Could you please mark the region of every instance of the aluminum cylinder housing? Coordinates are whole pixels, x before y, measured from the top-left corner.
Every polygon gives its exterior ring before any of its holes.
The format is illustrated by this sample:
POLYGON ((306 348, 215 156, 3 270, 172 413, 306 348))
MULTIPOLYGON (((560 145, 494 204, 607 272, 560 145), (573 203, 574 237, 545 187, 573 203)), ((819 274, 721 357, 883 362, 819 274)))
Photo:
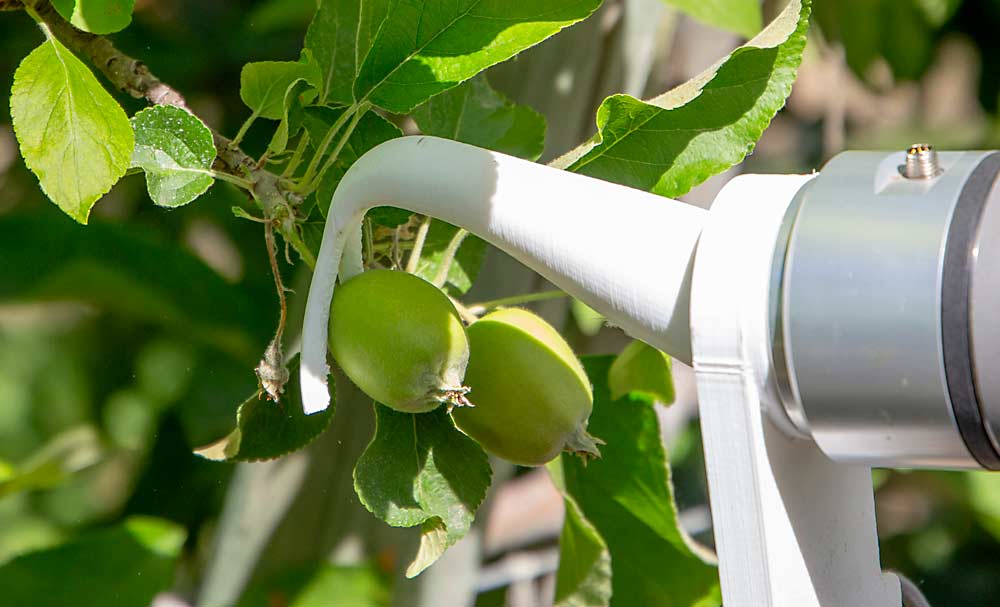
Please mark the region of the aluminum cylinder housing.
POLYGON ((1000 367, 1000 306, 1000 193, 997 188, 1000 154, 988 152, 940 152, 932 161, 940 165, 920 176, 907 169, 907 152, 846 152, 829 161, 819 176, 804 186, 785 253, 778 297, 781 319, 774 361, 785 370, 784 409, 796 427, 813 438, 824 453, 838 461, 884 467, 981 468, 1000 469, 1000 367))

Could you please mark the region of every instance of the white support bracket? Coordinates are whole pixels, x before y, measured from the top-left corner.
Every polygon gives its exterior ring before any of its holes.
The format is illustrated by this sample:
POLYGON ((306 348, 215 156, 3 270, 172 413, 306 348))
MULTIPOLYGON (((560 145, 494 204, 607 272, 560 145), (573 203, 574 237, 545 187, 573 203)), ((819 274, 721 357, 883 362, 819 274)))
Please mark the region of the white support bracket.
POLYGON ((329 307, 342 258, 349 274, 360 270, 359 226, 367 208, 387 203, 448 221, 483 237, 599 311, 631 335, 683 360, 694 360, 716 542, 725 607, 900 607, 900 579, 880 569, 870 468, 830 461, 810 439, 801 438, 781 409, 770 351, 769 303, 776 244, 786 212, 812 176, 750 174, 733 179, 718 196, 710 212, 644 192, 434 137, 405 137, 382 144, 358 159, 342 180, 331 203, 322 247, 311 285, 303 334, 301 385, 306 413, 322 410, 329 403, 326 357, 329 307))
POLYGON ((725 607, 897 607, 902 604, 898 577, 880 570, 870 467, 838 464, 828 459, 811 440, 794 438, 778 426, 781 417, 767 413, 780 407, 771 360, 768 311, 775 246, 786 211, 810 176, 778 175, 745 175, 732 180, 717 197, 699 241, 692 282, 691 305, 692 346, 717 551, 719 555, 722 589, 725 607))

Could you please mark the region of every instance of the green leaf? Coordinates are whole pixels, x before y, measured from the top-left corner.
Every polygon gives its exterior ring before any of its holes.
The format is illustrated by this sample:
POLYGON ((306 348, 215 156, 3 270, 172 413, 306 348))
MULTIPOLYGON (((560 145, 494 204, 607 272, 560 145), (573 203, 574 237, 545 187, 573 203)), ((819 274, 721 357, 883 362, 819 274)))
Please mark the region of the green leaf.
POLYGON ((390 228, 395 228, 408 222, 413 213, 407 210, 389 206, 374 207, 368 212, 367 216, 377 225, 390 228))
POLYGON ((543 151, 545 136, 545 119, 528 106, 517 105, 492 88, 484 75, 480 75, 456 87, 433 97, 411 115, 423 133, 447 138, 536 161, 543 151))
POLYGON ((263 461, 277 458, 305 447, 325 431, 333 417, 335 399, 334 385, 330 383, 331 403, 327 409, 314 415, 304 415, 299 387, 298 356, 288 363, 289 380, 278 403, 270 401, 258 390, 244 401, 238 408, 236 429, 218 441, 195 450, 195 454, 214 461, 263 461))
POLYGON ((196 117, 187 111, 178 107, 161 105, 148 108, 137 113, 131 120, 136 142, 130 166, 140 168, 145 172, 148 192, 154 203, 160 206, 175 207, 185 205, 197 198, 211 187, 214 181, 210 168, 217 154, 211 130, 196 117))
POLYGON ((229 353, 240 359, 256 360, 273 330, 273 311, 247 291, 228 283, 200 260, 176 245, 157 240, 135 225, 113 225, 96 222, 86 230, 80 230, 70 221, 53 221, 50 212, 31 216, 0 216, 0 301, 80 301, 125 317, 142 320, 229 353))
POLYGON ((382 108, 395 113, 406 113, 429 98, 470 78, 490 66, 510 58, 588 16, 601 5, 601 0, 538 0, 515 3, 498 0, 459 0, 448 2, 425 0, 412 0, 393 3, 358 70, 353 90, 356 101, 368 100, 382 108))
POLYGON ((96 430, 89 426, 81 426, 58 435, 48 442, 27 460, 15 468, 7 469, 0 479, 0 498, 22 491, 49 488, 57 486, 74 474, 97 463, 104 454, 96 430))
MULTIPOLYGON (((402 132, 392 123, 374 112, 366 112, 360 120, 332 166, 324 174, 315 194, 317 207, 325 217, 334 192, 342 177, 354 162, 362 155, 379 144, 394 138, 402 136, 402 132)), ((316 144, 323 140, 328 130, 346 108, 316 107, 305 108, 303 122, 312 144, 316 144)))
POLYGON ((281 117, 277 128, 268 145, 268 150, 271 155, 281 154, 287 147, 289 138, 294 136, 302 129, 303 105, 311 90, 309 84, 302 80, 298 80, 290 85, 285 94, 281 117))
MULTIPOLYGON (((467 234, 456 253, 449 269, 445 289, 452 296, 462 295, 471 288, 485 259, 487 248, 485 241, 471 234, 467 234)), ((433 220, 428 231, 421 257, 415 273, 429 281, 434 281, 441 266, 445 251, 459 229, 455 226, 438 220, 433 220)))
POLYGON ((968 501, 980 525, 995 538, 1000 540, 1000 483, 995 475, 988 472, 975 471, 962 474, 963 479, 967 485, 968 501))
POLYGON ((391 603, 390 582, 371 565, 339 566, 323 563, 306 568, 283 571, 251 586, 236 607, 272 607, 277 604, 289 607, 389 607, 391 603))
POLYGON ((112 33, 122 30, 130 24, 134 7, 135 0, 53 0, 52 4, 62 17, 78 29, 100 35, 112 33))
POLYGON ((87 607, 105 607, 109 605, 150 605, 155 595, 170 588, 174 579, 174 566, 187 534, 182 527, 166 520, 144 517, 130 517, 121 525, 82 535, 65 544, 20 556, 0 567, 0 585, 4 590, 3 602, 9 605, 33 605, 87 607))
POLYGON ((615 360, 609 371, 608 383, 610 388, 611 398, 616 400, 634 391, 661 404, 671 404, 674 400, 675 394, 672 376, 671 360, 669 356, 641 341, 636 340, 630 343, 615 360))
POLYGON ((671 197, 680 196, 708 178, 740 162, 753 150, 755 143, 776 113, 783 107, 791 89, 805 44, 810 8, 810 0, 791 0, 782 13, 759 35, 718 64, 678 87, 646 102, 624 95, 610 96, 602 103, 597 114, 598 133, 593 139, 553 162, 553 166, 671 197))
POLYGON ((556 578, 555 607, 608 607, 612 594, 612 578, 611 559, 607 545, 594 526, 585 518, 578 505, 565 489, 560 459, 547 466, 557 486, 564 495, 565 517, 559 540, 559 565, 556 578))
POLYGON ((762 23, 760 3, 758 0, 663 0, 668 4, 689 15, 695 19, 709 25, 737 33, 749 38, 760 30, 762 23))
MULTIPOLYGON (((609 549, 613 572, 611 606, 657 605, 662 607, 718 604, 718 577, 716 569, 686 535, 678 523, 667 460, 653 403, 633 394, 615 401, 611 400, 606 380, 614 357, 584 357, 583 363, 594 388, 594 408, 587 431, 607 441, 601 448, 602 457, 585 465, 576 457, 562 457, 549 465, 549 469, 557 468, 554 477, 558 484, 560 464, 565 489, 579 506, 583 515, 597 530, 609 549)), ((581 579, 583 573, 560 573, 563 578, 581 579)))
POLYGON ((244 21, 246 33, 258 36, 281 30, 292 29, 298 31, 310 21, 316 11, 316 3, 305 0, 264 0, 253 5, 244 21))
POLYGON ((320 104, 333 104, 350 105, 354 102, 353 85, 359 67, 371 48, 371 42, 386 16, 391 0, 319 0, 317 9, 305 38, 305 48, 312 52, 321 68, 323 84, 319 98, 320 104))
POLYGON ((882 0, 840 0, 836 2, 819 2, 816 7, 816 19, 828 39, 841 42, 849 67, 861 80, 870 78, 872 65, 880 58, 885 59, 896 79, 919 79, 931 65, 938 39, 938 32, 959 6, 960 0, 912 0, 901 2, 882 0))
POLYGON ((595 336, 606 324, 606 320, 604 316, 577 299, 571 301, 570 311, 580 331, 585 335, 589 337, 595 336))
POLYGON ((13 125, 26 164, 36 175, 45 194, 73 219, 85 224, 94 203, 109 190, 127 170, 134 145, 133 133, 127 117, 121 107, 102 87, 90 71, 43 26, 49 39, 23 59, 15 73, 10 100, 13 125))
POLYGON ((269 119, 281 120, 284 115, 286 94, 296 82, 303 81, 316 88, 321 85, 322 77, 319 64, 312 59, 311 52, 306 49, 298 61, 269 61, 249 63, 243 66, 240 78, 240 96, 244 103, 258 116, 269 119))
POLYGON ((444 408, 421 414, 400 413, 376 403, 376 434, 355 466, 354 477, 355 489, 361 501, 370 512, 391 526, 410 527, 422 525, 422 536, 417 555, 407 570, 406 577, 414 577, 439 558, 443 552, 467 533, 490 484, 491 471, 487 457, 478 444, 457 430, 444 408))

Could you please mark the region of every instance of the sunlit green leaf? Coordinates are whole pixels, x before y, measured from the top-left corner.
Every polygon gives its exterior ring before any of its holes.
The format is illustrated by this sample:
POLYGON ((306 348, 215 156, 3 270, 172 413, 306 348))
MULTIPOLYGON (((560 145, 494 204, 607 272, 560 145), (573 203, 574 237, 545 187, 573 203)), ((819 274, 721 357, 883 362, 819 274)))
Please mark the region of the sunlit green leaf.
POLYGON ((604 316, 577 299, 573 299, 570 307, 570 311, 580 331, 587 336, 594 336, 605 326, 606 320, 604 316))
POLYGON ((259 391, 249 397, 238 407, 236 427, 231 433, 212 444, 196 449, 195 453, 207 459, 218 461, 260 461, 274 459, 305 447, 325 431, 332 419, 335 408, 335 395, 333 383, 330 383, 331 402, 328 408, 318 414, 304 415, 299 384, 298 357, 288 363, 289 380, 278 403, 270 401, 259 391))
POLYGON ((86 534, 59 546, 19 556, 0 567, 0 585, 3 589, 3 602, 12 606, 31 605, 87 607, 106 607, 110 605, 150 606, 155 595, 171 587, 174 577, 174 566, 187 534, 183 528, 166 520, 133 516, 120 525, 86 534))
MULTIPOLYGON (((606 543, 611 556, 613 576, 611 606, 659 605, 664 607, 718 604, 719 586, 716 568, 707 562, 707 552, 690 541, 679 524, 670 478, 670 470, 661 440, 659 423, 652 402, 634 393, 620 400, 611 400, 606 380, 614 357, 584 357, 583 362, 594 389, 594 408, 587 431, 607 441, 601 448, 602 457, 585 465, 578 458, 562 457, 549 467, 560 466, 565 489, 580 507, 581 514, 591 523, 606 543)), ((570 577, 580 580, 585 574, 577 572, 570 577)))
POLYGON ((590 15, 601 4, 601 0, 538 0, 515 3, 492 0, 458 0, 454 2, 441 2, 430 0, 415 0, 408 2, 393 2, 371 45, 371 49, 359 64, 353 90, 355 100, 367 99, 381 108, 398 113, 406 113, 429 98, 470 78, 490 66, 507 59, 590 15))
POLYGON ((627 95, 612 95, 602 103, 597 116, 598 134, 590 141, 555 161, 554 166, 671 197, 680 196, 699 183, 741 161, 753 150, 755 144, 776 113, 783 107, 792 87, 805 45, 810 7, 810 0, 791 0, 782 13, 760 34, 721 62, 680 86, 648 101, 641 101, 627 95))
POLYGON ((515 104, 492 88, 484 75, 480 75, 450 90, 433 97, 414 112, 412 116, 423 133, 443 137, 535 161, 542 153, 545 137, 545 121, 542 116, 527 106, 515 104))
POLYGON ((612 399, 616 400, 631 392, 638 392, 662 404, 671 404, 675 398, 670 357, 662 352, 643 342, 637 340, 630 343, 615 360, 609 371, 608 381, 612 399))
POLYGON ((127 170, 134 146, 133 132, 124 111, 99 83, 86 66, 44 28, 48 39, 23 59, 15 73, 10 99, 12 121, 25 163, 36 175, 45 194, 65 212, 80 223, 86 223, 93 204, 110 189, 127 170))
POLYGON ((79 29, 99 35, 111 33, 124 29, 130 24, 135 0, 52 0, 52 4, 63 18, 79 29))
POLYGON ((175 207, 184 205, 194 200, 210 188, 214 182, 210 169, 216 153, 212 132, 199 119, 187 111, 177 107, 161 105, 148 108, 137 113, 131 120, 135 136, 135 145, 131 165, 142 169, 145 173, 148 193, 153 202, 160 206, 175 207))
POLYGON ((663 0, 668 4, 673 6, 701 22, 723 29, 735 32, 749 38, 759 31, 761 27, 761 9, 759 0, 663 0))
POLYGON ((457 430, 444 408, 421 414, 400 413, 376 403, 376 434, 357 463, 354 473, 355 489, 361 501, 370 512, 390 525, 400 527, 422 526, 422 534, 419 550, 406 572, 408 577, 414 577, 440 557, 443 552, 467 533, 490 484, 491 470, 486 456, 478 444, 457 430))

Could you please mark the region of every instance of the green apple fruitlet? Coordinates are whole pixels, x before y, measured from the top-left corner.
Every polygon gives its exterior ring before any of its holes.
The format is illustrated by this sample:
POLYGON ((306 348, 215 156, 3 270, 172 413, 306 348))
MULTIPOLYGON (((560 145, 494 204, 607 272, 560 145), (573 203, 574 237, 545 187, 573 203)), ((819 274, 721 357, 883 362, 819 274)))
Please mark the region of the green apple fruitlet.
POLYGON ((469 391, 461 384, 469 358, 469 341, 459 315, 446 295, 424 279, 402 271, 373 270, 354 276, 335 291, 331 306, 330 325, 330 347, 333 357, 349 378, 371 398, 401 412, 418 413, 432 410, 444 403, 450 406, 469 404, 464 395, 469 391))
POLYGON ((541 465, 553 459, 563 450, 599 458, 598 441, 585 430, 593 405, 592 389, 582 365, 559 333, 541 318, 523 309, 509 308, 493 312, 472 324, 468 329, 471 355, 465 378, 475 407, 453 411, 453 416, 458 427, 481 444, 487 451, 516 464, 531 466, 541 465))

